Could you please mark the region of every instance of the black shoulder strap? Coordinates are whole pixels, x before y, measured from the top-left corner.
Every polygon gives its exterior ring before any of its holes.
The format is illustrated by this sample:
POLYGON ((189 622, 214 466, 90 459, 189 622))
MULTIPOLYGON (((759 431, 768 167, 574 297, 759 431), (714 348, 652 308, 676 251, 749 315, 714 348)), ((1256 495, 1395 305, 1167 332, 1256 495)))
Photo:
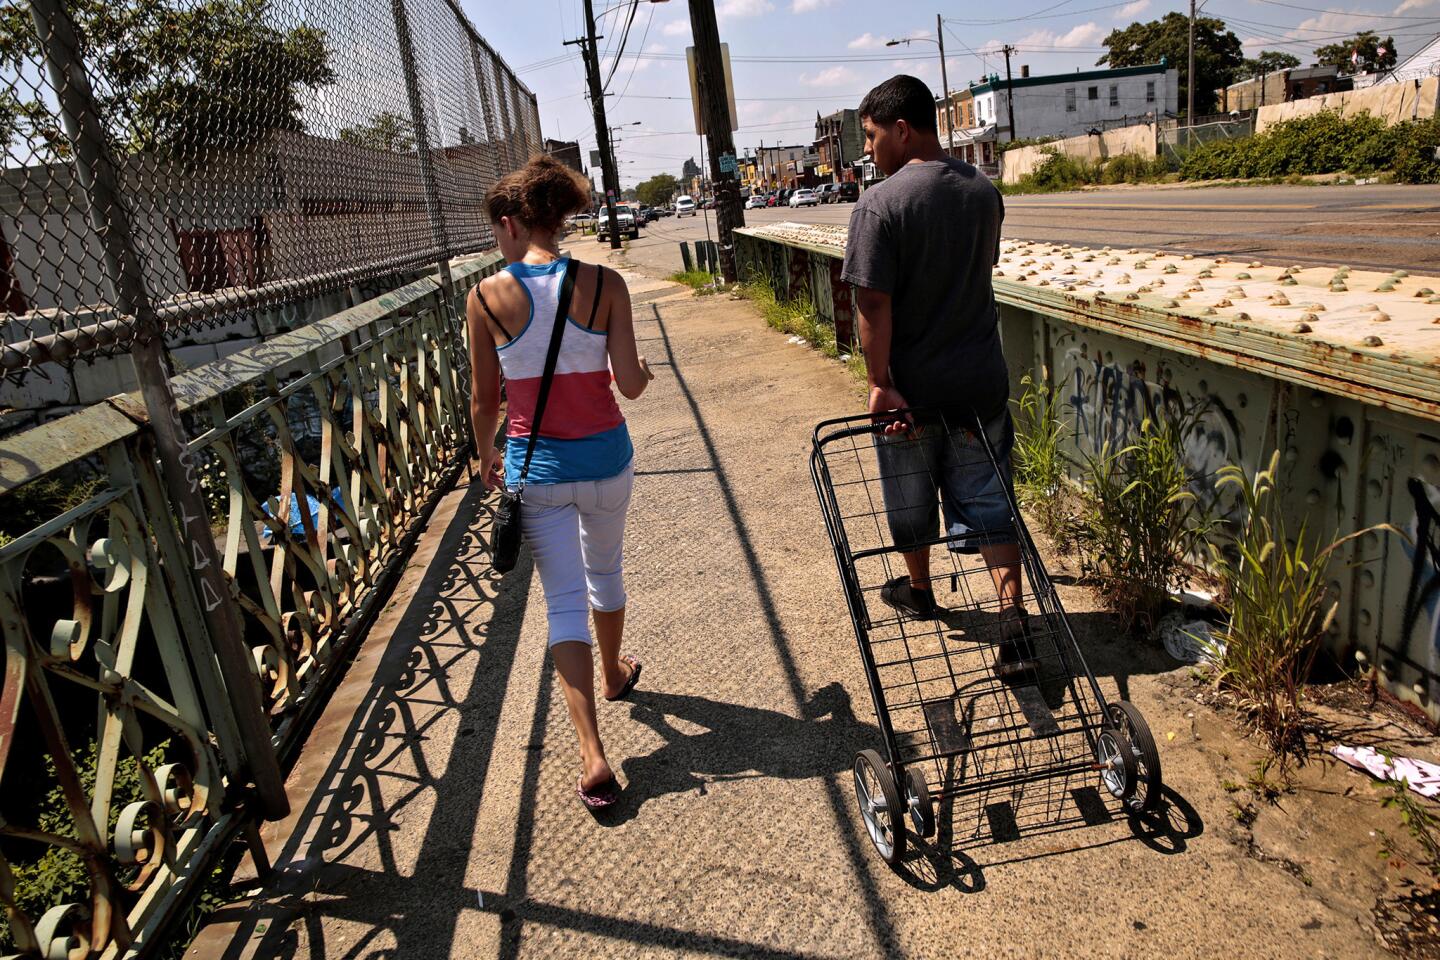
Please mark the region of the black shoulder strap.
POLYGON ((558 361, 558 357, 573 295, 576 272, 572 261, 566 261, 553 329, 537 399, 525 458, 518 481, 523 485, 533 456, 535 440, 539 437, 539 430, 558 361))
POLYGON ((603 266, 597 265, 597 272, 596 283, 593 301, 587 328, 593 330, 593 326, 597 316, 598 307, 600 300, 605 270, 603 266))
POLYGON ((513 340, 514 338, 496 316, 488 304, 480 290, 478 282, 473 288, 473 292, 485 312, 498 329, 505 335, 507 342, 513 340))

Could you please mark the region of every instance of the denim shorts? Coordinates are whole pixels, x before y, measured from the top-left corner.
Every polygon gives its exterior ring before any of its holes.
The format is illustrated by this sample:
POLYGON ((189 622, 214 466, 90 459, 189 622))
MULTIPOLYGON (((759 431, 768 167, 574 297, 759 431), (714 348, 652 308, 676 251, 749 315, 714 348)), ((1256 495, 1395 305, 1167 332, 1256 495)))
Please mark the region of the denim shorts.
POLYGON ((904 551, 938 538, 937 499, 942 507, 946 537, 957 538, 948 543, 952 551, 969 552, 980 546, 1014 543, 1016 539, 1012 510, 1013 486, 1010 460, 1014 442, 1014 427, 1007 408, 983 422, 983 429, 996 457, 992 463, 974 429, 975 421, 968 418, 917 418, 917 429, 909 433, 875 437, 886 516, 894 544, 904 551))

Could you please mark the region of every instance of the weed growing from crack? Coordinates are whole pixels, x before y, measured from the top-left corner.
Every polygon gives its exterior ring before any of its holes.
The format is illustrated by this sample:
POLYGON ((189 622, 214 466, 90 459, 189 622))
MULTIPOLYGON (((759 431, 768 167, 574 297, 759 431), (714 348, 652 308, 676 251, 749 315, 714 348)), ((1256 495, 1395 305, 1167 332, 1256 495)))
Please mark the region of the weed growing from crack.
POLYGON ((1060 400, 1053 384, 1035 379, 1027 374, 1022 379, 1022 392, 1015 402, 1018 415, 1015 427, 1014 465, 1016 493, 1020 502, 1035 520, 1044 534, 1065 552, 1074 546, 1077 531, 1073 492, 1069 483, 1068 461, 1061 449, 1061 442, 1071 427, 1059 416, 1060 400))
POLYGON ((1246 516, 1235 538, 1227 543, 1210 542, 1211 562, 1225 585, 1221 605, 1228 622, 1215 632, 1214 680, 1217 685, 1235 694, 1239 708, 1249 715, 1279 762, 1282 775, 1288 758, 1304 754, 1304 711, 1301 705, 1302 690, 1322 640, 1335 617, 1339 602, 1328 589, 1327 571, 1333 554, 1346 542, 1386 526, 1367 528, 1321 546, 1304 523, 1292 538, 1275 488, 1280 454, 1273 452, 1268 468, 1249 480, 1240 466, 1221 468, 1216 487, 1235 486, 1242 492, 1246 516))
POLYGON ((1106 444, 1097 455, 1086 457, 1084 467, 1087 484, 1078 540, 1084 549, 1080 570, 1118 614, 1127 629, 1139 628, 1149 634, 1172 603, 1172 594, 1186 585, 1193 569, 1191 559, 1201 551, 1212 524, 1191 488, 1196 477, 1183 461, 1183 425, 1164 416, 1144 419, 1134 441, 1116 451, 1106 444))
MULTIPOLYGON (((1423 859, 1419 865, 1425 869, 1436 883, 1440 885, 1440 821, 1410 790, 1406 780, 1386 779, 1373 784, 1374 788, 1385 793, 1380 802, 1382 807, 1397 811, 1404 826, 1420 847, 1423 859)), ((1381 840, 1380 853, 1382 859, 1397 859, 1394 841, 1383 831, 1377 831, 1381 840)))

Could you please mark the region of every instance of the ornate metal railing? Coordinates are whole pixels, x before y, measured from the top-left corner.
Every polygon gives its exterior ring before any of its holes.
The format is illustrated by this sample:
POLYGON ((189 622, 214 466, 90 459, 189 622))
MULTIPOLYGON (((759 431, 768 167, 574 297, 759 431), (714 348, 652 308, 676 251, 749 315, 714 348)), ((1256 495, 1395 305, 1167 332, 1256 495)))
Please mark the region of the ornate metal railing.
POLYGON ((38 522, 0 548, 0 619, 4 636, 0 724, 0 955, 86 958, 153 946, 238 832, 264 811, 252 785, 252 770, 292 758, 314 709, 404 562, 428 511, 468 461, 467 366, 459 291, 501 265, 494 254, 452 262, 453 286, 433 275, 169 381, 190 439, 185 464, 202 491, 227 590, 216 596, 204 569, 206 552, 184 536, 194 526, 163 483, 152 430, 139 394, 118 397, 0 443, 0 528, 38 522), (239 677, 222 670, 214 610, 233 607, 252 672, 239 677), (258 727, 237 712, 237 689, 258 683, 265 716, 258 727), (266 743, 242 735, 246 727, 271 731, 266 743))

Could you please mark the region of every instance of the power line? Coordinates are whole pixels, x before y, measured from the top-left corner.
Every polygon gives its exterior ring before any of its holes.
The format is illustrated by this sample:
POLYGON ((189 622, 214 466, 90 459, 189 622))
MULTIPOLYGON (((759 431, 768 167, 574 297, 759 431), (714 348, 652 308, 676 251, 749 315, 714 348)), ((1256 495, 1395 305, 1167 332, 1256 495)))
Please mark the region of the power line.
POLYGON ((637 52, 632 65, 632 69, 624 87, 616 101, 617 103, 625 97, 637 71, 640 61, 639 54, 644 52, 649 30, 653 21, 655 5, 651 3, 647 12, 647 20, 637 52))
POLYGON ((620 37, 618 48, 611 63, 610 71, 602 87, 602 92, 607 91, 614 77, 625 50, 636 13, 638 9, 639 0, 632 0, 630 7, 630 12, 620 37))
POLYGON ((1363 19, 1378 20, 1422 21, 1432 19, 1426 16, 1412 16, 1359 13, 1348 11, 1321 9, 1284 2, 1280 0, 1257 0, 1258 3, 1303 11, 1312 15, 1327 14, 1350 16, 1363 19))

